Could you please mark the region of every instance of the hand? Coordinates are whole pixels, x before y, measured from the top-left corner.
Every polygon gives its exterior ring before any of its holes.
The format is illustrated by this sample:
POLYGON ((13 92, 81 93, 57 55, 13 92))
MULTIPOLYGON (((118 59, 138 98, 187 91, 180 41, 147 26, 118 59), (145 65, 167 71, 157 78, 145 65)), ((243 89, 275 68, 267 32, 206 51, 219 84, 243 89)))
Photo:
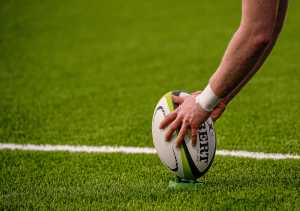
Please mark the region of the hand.
MULTIPOLYGON (((215 107, 210 116, 214 122, 219 119, 225 110, 227 105, 224 99, 223 101, 222 101, 215 107)), ((187 96, 180 97, 176 96, 176 99, 178 104, 182 104, 182 103, 187 96)), ((202 92, 201 90, 199 91, 193 92, 192 95, 196 96, 200 94, 202 92)))
POLYGON ((226 103, 222 101, 214 108, 214 109, 212 113, 211 112, 211 117, 214 122, 222 115, 226 108, 226 103))
POLYGON ((168 114, 162 122, 161 121, 160 127, 161 129, 166 128, 169 124, 170 126, 166 134, 166 139, 167 141, 171 139, 173 133, 179 128, 180 128, 176 141, 177 146, 183 143, 185 135, 186 135, 189 128, 191 129, 191 134, 192 144, 195 145, 197 138, 197 130, 202 123, 210 116, 210 112, 204 110, 197 104, 195 99, 197 95, 192 95, 186 96, 184 97, 172 96, 172 100, 176 103, 180 105, 176 110, 168 114))

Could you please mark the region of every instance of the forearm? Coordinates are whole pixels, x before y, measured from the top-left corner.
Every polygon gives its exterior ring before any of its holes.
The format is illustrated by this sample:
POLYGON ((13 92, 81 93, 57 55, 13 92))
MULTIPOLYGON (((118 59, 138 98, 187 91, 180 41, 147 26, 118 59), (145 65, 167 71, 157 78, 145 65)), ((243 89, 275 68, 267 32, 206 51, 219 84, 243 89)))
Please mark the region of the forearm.
POLYGON ((222 98, 227 96, 242 80, 250 71, 264 52, 266 43, 261 43, 255 46, 255 38, 249 37, 247 32, 240 29, 235 33, 227 49, 220 65, 217 70, 213 75, 210 80, 210 84, 216 95, 222 98))
POLYGON ((217 96, 223 98, 229 95, 234 89, 240 85, 244 85, 241 82, 248 76, 250 76, 251 72, 262 58, 266 55, 266 50, 272 41, 272 36, 276 25, 277 9, 277 0, 243 0, 243 6, 242 21, 240 27, 234 35, 226 50, 220 65, 217 70, 210 79, 210 85, 217 96))
POLYGON ((252 77, 260 68, 272 50, 274 46, 281 31, 286 15, 286 13, 288 5, 288 0, 280 0, 278 4, 277 10, 276 23, 272 36, 272 38, 269 44, 266 48, 261 56, 250 72, 246 75, 238 85, 224 98, 223 103, 228 104, 242 88, 252 77))

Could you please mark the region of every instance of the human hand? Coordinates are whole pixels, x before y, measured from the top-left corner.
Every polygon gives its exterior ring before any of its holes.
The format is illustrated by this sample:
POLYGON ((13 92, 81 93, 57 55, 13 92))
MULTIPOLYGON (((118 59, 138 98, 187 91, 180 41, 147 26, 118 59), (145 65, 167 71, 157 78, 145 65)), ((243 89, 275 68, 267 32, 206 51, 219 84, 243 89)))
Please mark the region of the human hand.
POLYGON ((223 101, 221 101, 214 109, 211 114, 212 115, 210 115, 212 119, 214 122, 219 119, 221 115, 222 115, 226 108, 226 103, 223 101))
MULTIPOLYGON (((219 119, 225 110, 227 105, 223 99, 219 104, 215 107, 210 116, 214 122, 219 119)), ((176 103, 180 105, 181 104, 182 104, 184 100, 187 96, 174 96, 172 97, 176 99, 176 103)), ((202 92, 201 90, 199 91, 193 92, 192 95, 196 96, 200 94, 202 92)))
POLYGON ((161 121, 160 128, 162 129, 168 126, 170 127, 166 133, 166 139, 167 141, 171 139, 173 133, 180 127, 180 130, 176 139, 176 144, 177 146, 183 143, 185 135, 186 135, 189 129, 191 129, 191 134, 192 144, 195 145, 197 138, 197 130, 203 122, 207 120, 211 113, 204 110, 196 103, 196 94, 186 96, 182 97, 176 96, 172 96, 173 102, 179 104, 179 107, 174 111, 168 114, 162 122, 161 121))

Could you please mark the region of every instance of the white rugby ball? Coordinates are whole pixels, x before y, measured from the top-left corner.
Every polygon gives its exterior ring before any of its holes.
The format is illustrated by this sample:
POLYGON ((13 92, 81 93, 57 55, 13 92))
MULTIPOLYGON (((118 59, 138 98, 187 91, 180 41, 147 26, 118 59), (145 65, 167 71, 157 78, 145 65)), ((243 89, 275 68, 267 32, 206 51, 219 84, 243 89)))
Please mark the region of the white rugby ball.
POLYGON ((152 133, 154 146, 162 163, 179 177, 186 179, 196 179, 202 176, 210 167, 214 159, 216 148, 216 138, 212 120, 211 117, 199 127, 198 131, 197 142, 194 147, 191 142, 190 134, 186 134, 183 144, 176 148, 175 142, 178 131, 172 137, 171 141, 167 142, 165 139, 165 134, 168 128, 162 129, 159 128, 160 122, 164 119, 166 115, 175 110, 178 105, 172 101, 172 95, 183 96, 189 95, 187 93, 180 91, 173 92, 169 92, 162 97, 156 106, 154 112, 152 122, 152 133))

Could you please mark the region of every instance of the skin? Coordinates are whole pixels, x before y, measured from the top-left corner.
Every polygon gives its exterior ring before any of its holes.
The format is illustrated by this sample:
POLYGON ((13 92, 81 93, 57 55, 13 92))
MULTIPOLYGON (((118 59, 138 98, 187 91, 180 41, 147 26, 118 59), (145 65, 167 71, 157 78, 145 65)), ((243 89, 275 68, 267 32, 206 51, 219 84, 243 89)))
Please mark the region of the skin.
POLYGON ((180 128, 176 141, 177 145, 181 145, 189 129, 191 133, 192 144, 196 144, 197 136, 197 130, 201 124, 207 120, 210 115, 215 121, 222 115, 227 105, 241 89, 252 77, 260 68, 270 53, 280 33, 284 20, 287 8, 288 0, 242 0, 242 16, 240 25, 231 40, 227 48, 220 64, 216 71, 210 79, 210 85, 215 94, 224 99, 215 108, 211 113, 204 110, 197 104, 195 99, 199 92, 186 97, 172 96, 174 102, 180 105, 175 111, 166 116, 160 125, 161 129, 167 128, 166 136, 166 140, 170 140, 175 131, 180 128))
POLYGON ((220 103, 214 110, 212 114, 211 115, 212 119, 215 121, 221 116, 225 109, 227 104, 239 93, 243 86, 245 86, 247 83, 251 78, 260 68, 272 50, 281 31, 286 15, 286 13, 288 5, 288 1, 284 0, 282 2, 282 0, 278 2, 278 7, 276 23, 274 30, 272 34, 272 38, 263 55, 255 65, 254 67, 249 73, 239 84, 239 85, 234 88, 220 103))

